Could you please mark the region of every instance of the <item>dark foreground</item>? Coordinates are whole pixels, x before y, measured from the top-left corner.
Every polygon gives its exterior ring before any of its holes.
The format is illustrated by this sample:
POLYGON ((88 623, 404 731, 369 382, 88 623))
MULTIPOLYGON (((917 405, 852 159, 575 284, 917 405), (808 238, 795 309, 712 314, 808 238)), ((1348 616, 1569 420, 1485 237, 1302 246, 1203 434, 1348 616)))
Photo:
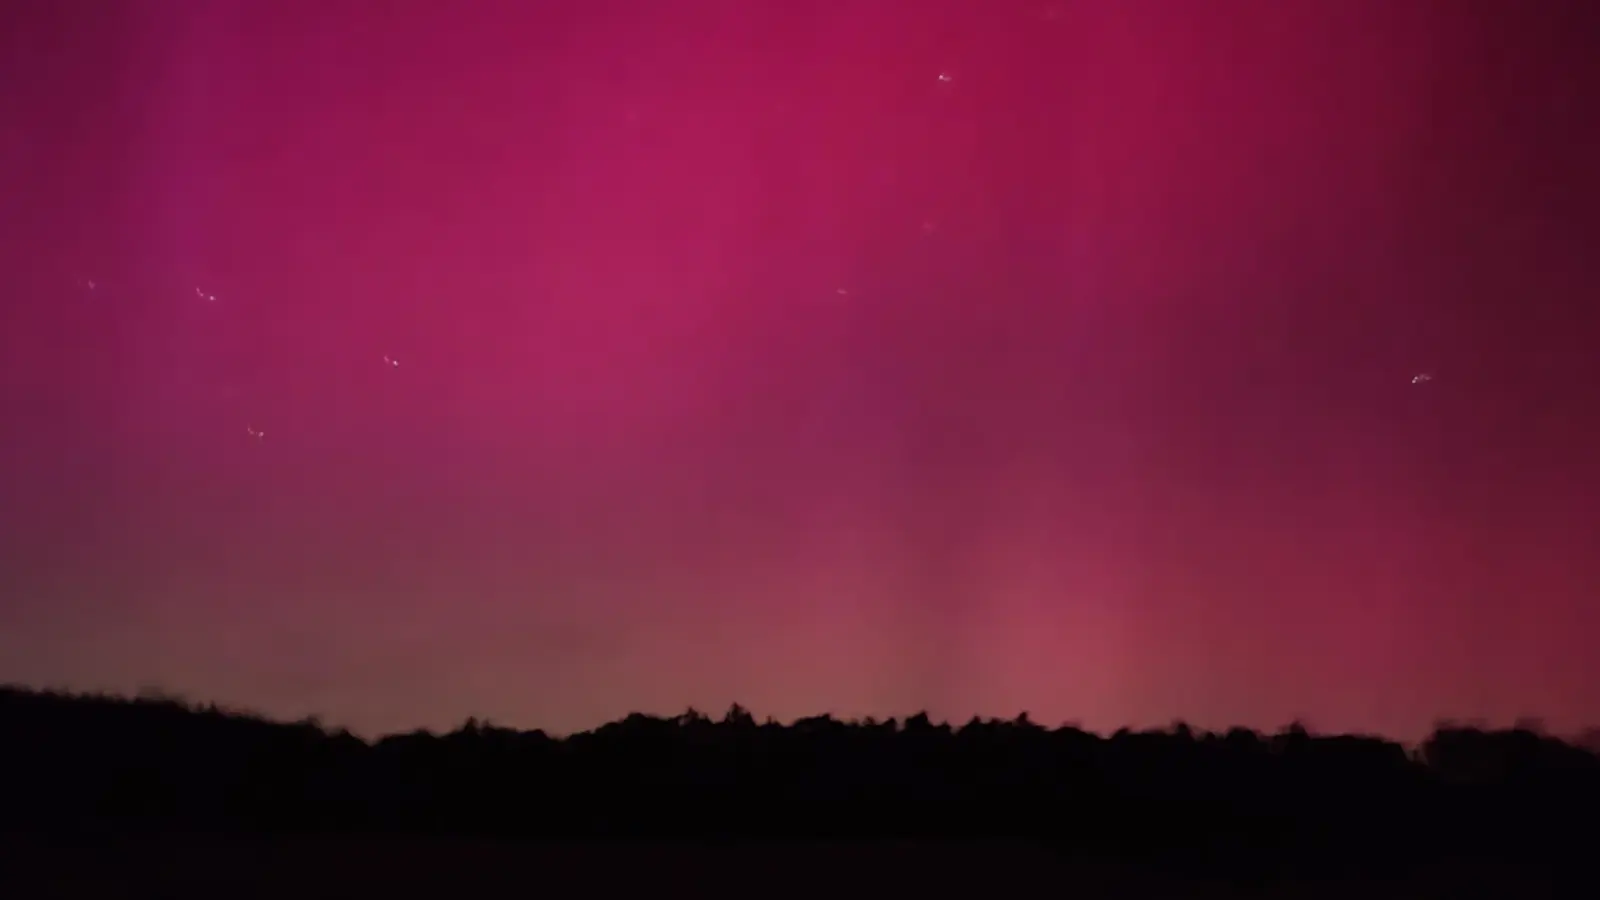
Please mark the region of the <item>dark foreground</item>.
POLYGON ((1262 896, 1538 896, 1547 880, 1592 869, 1600 821, 1600 758, 1584 748, 1527 730, 1441 729, 1416 749, 1371 737, 1314 735, 1305 731, 1196 733, 1185 727, 1104 736, 1027 721, 973 721, 956 729, 926 720, 844 722, 823 716, 787 725, 758 722, 737 706, 717 721, 693 712, 666 719, 638 715, 567 739, 470 723, 446 736, 420 732, 370 742, 308 722, 283 723, 160 699, 135 701, 0 689, 0 857, 21 862, 2 865, 0 896, 379 896, 390 891, 534 893, 539 891, 661 888, 712 896, 778 894, 1052 890, 1084 896, 1232 896, 1247 888, 1262 896))
POLYGON ((1565 896, 1556 872, 1470 860, 1414 866, 1397 871, 1338 877, 1236 873, 1174 873, 1151 867, 1083 858, 1020 841, 838 842, 814 841, 722 842, 692 841, 572 842, 438 839, 126 839, 93 847, 29 844, 0 870, 0 894, 21 898, 95 898, 134 897, 298 900, 404 897, 440 898, 614 896, 677 896, 703 898, 820 897, 932 898, 936 897, 1225 898, 1364 900, 1489 897, 1526 898, 1565 896))

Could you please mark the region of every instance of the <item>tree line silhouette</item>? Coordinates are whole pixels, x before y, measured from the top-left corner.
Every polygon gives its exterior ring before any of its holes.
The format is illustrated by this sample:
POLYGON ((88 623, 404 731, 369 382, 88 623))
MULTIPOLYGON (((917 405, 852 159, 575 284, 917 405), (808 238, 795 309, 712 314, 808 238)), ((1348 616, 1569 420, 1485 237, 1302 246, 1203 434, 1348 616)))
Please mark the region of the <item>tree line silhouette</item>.
POLYGON ((1313 734, 1296 724, 1270 736, 1241 728, 1211 734, 1184 726, 1101 736, 1072 727, 1047 728, 1022 715, 1011 721, 978 719, 954 728, 920 714, 904 719, 845 721, 822 715, 785 724, 759 720, 737 705, 717 720, 691 710, 670 719, 639 714, 565 738, 469 721, 447 735, 420 731, 368 741, 310 720, 290 724, 159 696, 131 698, 0 688, 0 824, 11 831, 182 833, 361 833, 589 837, 619 835, 782 836, 1002 836, 1032 838, 1099 853, 1202 859, 1415 859, 1432 854, 1542 858, 1585 848, 1600 806, 1600 755, 1527 727, 1504 730, 1442 726, 1414 748, 1376 737, 1313 734))

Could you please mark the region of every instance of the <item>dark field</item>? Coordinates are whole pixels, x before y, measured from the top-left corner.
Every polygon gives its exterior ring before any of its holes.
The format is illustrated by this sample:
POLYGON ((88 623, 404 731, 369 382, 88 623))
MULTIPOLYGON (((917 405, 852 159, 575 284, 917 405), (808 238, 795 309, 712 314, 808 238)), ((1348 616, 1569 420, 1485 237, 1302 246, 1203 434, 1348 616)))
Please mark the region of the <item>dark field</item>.
POLYGON ((124 840, 96 847, 45 846, 32 840, 12 845, 0 884, 4 896, 22 898, 259 898, 504 897, 595 895, 755 898, 766 897, 993 897, 1016 896, 1102 897, 1423 898, 1558 896, 1553 872, 1461 861, 1383 875, 1262 879, 1170 874, 1146 868, 1076 858, 1026 843, 966 842, 557 842, 427 839, 298 839, 194 840, 124 840))

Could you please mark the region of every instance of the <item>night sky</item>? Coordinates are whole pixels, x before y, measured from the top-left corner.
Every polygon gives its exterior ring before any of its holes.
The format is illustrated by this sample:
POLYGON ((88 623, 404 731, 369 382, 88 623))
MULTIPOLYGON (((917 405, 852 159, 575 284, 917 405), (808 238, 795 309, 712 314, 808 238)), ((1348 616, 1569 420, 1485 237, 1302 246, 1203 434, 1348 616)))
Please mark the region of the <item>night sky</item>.
POLYGON ((7 2, 0 26, 0 682, 131 692, 146 687, 370 733, 480 719, 565 733, 626 714, 748 706, 758 715, 1016 715, 1095 728, 1307 724, 1415 737, 1440 719, 1540 717, 1557 730, 1600 721, 1600 59, 1600 5, 1584 0, 1191 0, 746 2, 733 0, 7 2))

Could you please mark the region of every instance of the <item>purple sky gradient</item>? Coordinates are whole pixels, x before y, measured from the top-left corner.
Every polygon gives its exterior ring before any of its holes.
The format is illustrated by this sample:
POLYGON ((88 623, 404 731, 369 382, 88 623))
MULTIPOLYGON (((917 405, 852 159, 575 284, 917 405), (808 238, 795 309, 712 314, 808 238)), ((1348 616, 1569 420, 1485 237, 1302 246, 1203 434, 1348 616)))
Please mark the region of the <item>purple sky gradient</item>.
POLYGON ((1310 725, 1416 736, 1437 718, 1540 716, 1559 729, 1600 722, 1600 654, 1592 653, 1600 591, 1600 127, 1600 12, 1579 0, 1524 5, 1450 0, 1144 0, 1140 2, 461 2, 318 0, 34 3, 0 12, 0 385, 0 681, 126 690, 143 686, 371 731, 450 726, 470 715, 564 732, 625 714, 744 704, 760 715, 1014 715, 1087 724, 1310 725))

